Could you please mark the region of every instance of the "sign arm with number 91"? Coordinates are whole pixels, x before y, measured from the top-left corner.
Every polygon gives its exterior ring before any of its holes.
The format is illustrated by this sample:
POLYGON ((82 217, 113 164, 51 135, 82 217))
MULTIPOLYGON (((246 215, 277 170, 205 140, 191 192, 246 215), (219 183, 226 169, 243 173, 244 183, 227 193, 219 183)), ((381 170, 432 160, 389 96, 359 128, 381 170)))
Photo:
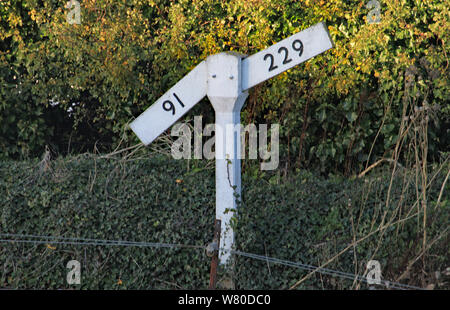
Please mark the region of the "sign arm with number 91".
POLYGON ((191 71, 163 95, 150 107, 146 110, 136 119, 129 125, 142 142, 147 145, 155 139, 186 113, 197 103, 206 96, 206 78, 207 70, 205 61, 204 60, 191 71))

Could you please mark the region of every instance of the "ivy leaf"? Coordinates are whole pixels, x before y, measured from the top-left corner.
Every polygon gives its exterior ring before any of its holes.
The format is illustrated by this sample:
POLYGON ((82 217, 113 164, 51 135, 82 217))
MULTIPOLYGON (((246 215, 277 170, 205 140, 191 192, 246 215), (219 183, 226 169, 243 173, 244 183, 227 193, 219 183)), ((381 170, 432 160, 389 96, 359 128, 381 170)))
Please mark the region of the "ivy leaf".
POLYGON ((357 115, 356 112, 347 112, 346 115, 347 120, 351 123, 355 121, 357 119, 357 115))

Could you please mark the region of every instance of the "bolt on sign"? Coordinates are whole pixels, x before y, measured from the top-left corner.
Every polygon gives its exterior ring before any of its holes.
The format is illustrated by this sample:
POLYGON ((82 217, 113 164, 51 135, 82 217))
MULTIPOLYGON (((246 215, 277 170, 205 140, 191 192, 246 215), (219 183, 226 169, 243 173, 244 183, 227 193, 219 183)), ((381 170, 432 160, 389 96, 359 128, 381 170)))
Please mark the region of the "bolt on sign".
MULTIPOLYGON (((326 51, 334 46, 325 23, 321 22, 291 36, 253 55, 247 56, 232 52, 224 52, 209 56, 171 88, 129 125, 145 146, 149 144, 178 120, 203 98, 207 96, 214 108, 216 126, 223 128, 240 126, 240 112, 248 95, 248 89, 281 73, 326 51)), ((234 232, 230 225, 231 219, 237 209, 237 205, 241 192, 241 166, 239 154, 241 154, 238 134, 228 135, 223 129, 220 134, 215 135, 216 157, 216 219, 221 220, 222 224, 220 240, 222 245, 219 254, 220 264, 226 264, 229 260, 234 243, 234 232)))

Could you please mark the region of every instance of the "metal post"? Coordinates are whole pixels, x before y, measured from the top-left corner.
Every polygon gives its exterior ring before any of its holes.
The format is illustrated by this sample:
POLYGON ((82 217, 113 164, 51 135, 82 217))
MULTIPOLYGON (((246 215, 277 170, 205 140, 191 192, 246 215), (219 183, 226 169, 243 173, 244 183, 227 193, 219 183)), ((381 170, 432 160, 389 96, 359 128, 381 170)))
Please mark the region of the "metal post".
POLYGON ((214 108, 216 120, 215 135, 216 177, 216 218, 221 220, 221 241, 223 245, 219 253, 220 264, 226 264, 231 256, 231 252, 234 242, 234 233, 231 227, 231 219, 235 214, 237 210, 237 197, 240 197, 241 191, 241 168, 240 111, 245 101, 248 96, 248 92, 243 92, 241 86, 241 62, 243 55, 235 53, 220 53, 207 58, 207 95, 214 108))
POLYGON ((210 276, 210 280, 209 289, 214 289, 216 288, 217 278, 218 256, 219 251, 220 247, 221 222, 221 220, 216 219, 214 225, 214 235, 212 244, 209 247, 209 251, 212 255, 211 265, 210 276))

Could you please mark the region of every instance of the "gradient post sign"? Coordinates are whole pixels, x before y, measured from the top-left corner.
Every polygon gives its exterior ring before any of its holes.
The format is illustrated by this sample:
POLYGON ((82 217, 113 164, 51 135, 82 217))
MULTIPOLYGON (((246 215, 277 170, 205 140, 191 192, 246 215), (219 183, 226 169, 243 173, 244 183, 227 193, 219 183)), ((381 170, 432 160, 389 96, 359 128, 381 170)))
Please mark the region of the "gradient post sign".
POLYGON ((129 125, 143 143, 148 145, 184 115, 203 98, 207 96, 215 111, 216 202, 216 218, 222 221, 220 238, 222 246, 219 252, 220 264, 227 264, 234 242, 234 233, 230 223, 233 216, 237 209, 237 205, 241 192, 241 169, 240 156, 241 148, 239 131, 240 125, 240 113, 248 94, 248 89, 334 47, 325 23, 321 22, 291 36, 249 57, 233 52, 225 52, 210 56, 199 64, 129 125))

